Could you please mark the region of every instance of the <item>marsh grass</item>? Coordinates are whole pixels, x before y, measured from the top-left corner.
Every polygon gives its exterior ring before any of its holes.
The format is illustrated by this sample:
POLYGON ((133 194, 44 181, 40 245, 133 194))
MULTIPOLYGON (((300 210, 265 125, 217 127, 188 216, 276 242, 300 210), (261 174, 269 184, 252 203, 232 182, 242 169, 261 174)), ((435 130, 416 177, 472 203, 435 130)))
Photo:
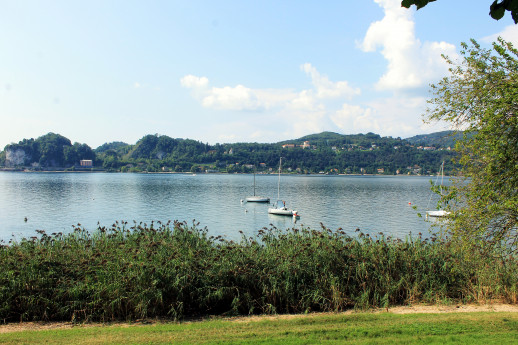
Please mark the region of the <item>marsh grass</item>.
POLYGON ((381 234, 374 238, 361 233, 351 238, 341 230, 333 231, 322 226, 320 230, 304 229, 279 230, 274 227, 260 230, 255 238, 244 237, 237 242, 209 236, 207 230, 182 222, 149 224, 117 222, 108 228, 101 227, 91 234, 79 225, 69 234, 55 233, 49 235, 42 231, 36 236, 2 246, 0 250, 0 319, 5 322, 58 320, 89 321, 133 320, 145 318, 179 319, 211 315, 238 315, 284 313, 305 313, 315 311, 340 311, 352 308, 385 307, 415 303, 479 302, 496 299, 516 303, 517 264, 513 257, 502 260, 489 259, 474 252, 466 254, 448 242, 435 239, 410 238, 404 241, 385 237, 381 234))

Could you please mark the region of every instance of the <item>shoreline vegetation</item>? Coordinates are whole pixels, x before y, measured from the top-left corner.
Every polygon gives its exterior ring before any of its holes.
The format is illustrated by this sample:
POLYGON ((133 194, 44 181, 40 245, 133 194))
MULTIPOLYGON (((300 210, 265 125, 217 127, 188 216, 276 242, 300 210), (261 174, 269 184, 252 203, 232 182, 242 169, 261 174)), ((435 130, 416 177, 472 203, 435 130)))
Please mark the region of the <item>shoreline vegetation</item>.
MULTIPOLYGON (((79 169, 71 170, 67 169, 45 170, 34 170, 22 168, 0 168, 0 172, 11 172, 34 173, 106 173, 138 174, 165 174, 188 175, 235 175, 233 174, 242 175, 252 175, 254 172, 186 172, 164 171, 149 172, 147 171, 113 171, 101 169, 85 169, 81 170, 79 169)), ((322 174, 318 173, 314 173, 282 172, 281 175, 286 176, 298 175, 303 176, 368 176, 391 177, 391 176, 398 177, 435 177, 438 175, 432 174, 423 174, 425 175, 417 174, 403 174, 391 175, 387 174, 353 173, 326 173, 322 174)), ((256 175, 269 175, 278 176, 279 172, 257 172, 256 175)), ((444 178, 448 178, 453 177, 445 175, 444 178)))
POLYGON ((99 170, 111 172, 165 172, 228 173, 277 172, 278 157, 283 156, 284 172, 303 174, 331 174, 428 175, 436 173, 442 161, 446 161, 446 172, 453 175, 458 167, 451 161, 456 155, 454 148, 456 141, 462 137, 461 133, 446 131, 406 139, 385 137, 372 133, 352 135, 345 135, 329 132, 310 135, 297 139, 274 143, 240 143, 211 145, 190 139, 176 139, 163 135, 146 135, 134 144, 119 142, 106 143, 93 150, 87 144, 73 143, 70 139, 51 132, 35 139, 24 139, 18 143, 8 144, 0 154, 0 167, 24 170, 55 170, 78 171, 99 170))
POLYGON ((33 237, 2 244, 0 248, 0 319, 2 323, 30 321, 105 322, 151 319, 181 320, 214 316, 238 316, 268 314, 294 314, 320 312, 336 312, 421 304, 484 303, 494 301, 513 304, 518 302, 518 264, 514 256, 492 257, 472 249, 467 252, 446 239, 417 237, 398 240, 380 234, 374 237, 358 232, 354 238, 339 229, 261 229, 255 238, 244 237, 236 242, 208 235, 207 229, 200 229, 197 223, 176 222, 150 224, 117 222, 108 228, 102 227, 91 233, 78 224, 72 232, 47 234, 42 231, 33 237))
MULTIPOLYGON (((13 172, 36 173, 125 173, 148 174, 185 174, 183 175, 210 174, 228 175, 239 174, 246 174, 250 175, 254 173, 253 171, 247 171, 243 172, 237 171, 232 172, 222 171, 148 171, 144 170, 140 171, 118 171, 109 169, 97 168, 90 168, 86 169, 76 168, 72 169, 66 168, 44 169, 18 168, 12 168, 0 167, 0 172, 13 172)), ((413 177, 420 176, 436 176, 437 172, 423 174, 419 173, 411 174, 405 174, 401 173, 397 174, 377 173, 347 173, 325 172, 316 173, 312 172, 301 172, 293 171, 291 172, 282 172, 281 175, 321 176, 325 175, 326 176, 409 176, 413 177)), ((278 171, 262 171, 260 172, 256 172, 257 175, 278 175, 278 171)), ((443 177, 448 177, 451 175, 446 175, 443 177)))

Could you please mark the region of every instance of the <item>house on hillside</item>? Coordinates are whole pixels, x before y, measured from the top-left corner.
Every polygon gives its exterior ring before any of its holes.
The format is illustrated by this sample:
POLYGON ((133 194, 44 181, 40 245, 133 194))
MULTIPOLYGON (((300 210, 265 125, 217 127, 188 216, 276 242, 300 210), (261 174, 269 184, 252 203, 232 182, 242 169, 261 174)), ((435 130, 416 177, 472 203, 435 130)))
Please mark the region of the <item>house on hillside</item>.
POLYGON ((84 168, 89 168, 93 167, 93 161, 91 160, 80 160, 80 166, 84 168))

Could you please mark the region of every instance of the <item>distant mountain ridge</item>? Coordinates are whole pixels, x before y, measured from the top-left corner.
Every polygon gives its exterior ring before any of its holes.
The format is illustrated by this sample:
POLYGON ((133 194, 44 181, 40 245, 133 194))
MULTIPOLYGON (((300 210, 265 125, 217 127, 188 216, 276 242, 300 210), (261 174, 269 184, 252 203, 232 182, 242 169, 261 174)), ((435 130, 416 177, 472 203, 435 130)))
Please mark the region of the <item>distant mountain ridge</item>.
POLYGON ((272 143, 231 143, 210 145, 191 139, 175 139, 165 135, 146 135, 133 144, 118 142, 105 143, 93 150, 86 144, 73 143, 59 134, 50 133, 35 139, 25 139, 16 144, 7 145, 4 151, 0 152, 0 165, 12 169, 49 170, 57 169, 84 170, 81 160, 91 160, 95 169, 108 171, 163 172, 207 171, 214 172, 250 172, 254 169, 265 172, 274 170, 278 165, 279 156, 283 156, 283 166, 289 171, 300 173, 407 174, 434 173, 443 160, 447 160, 447 169, 452 168, 451 159, 455 153, 447 148, 453 146, 444 138, 454 138, 449 131, 417 136, 406 139, 385 137, 372 133, 346 135, 333 132, 324 132, 304 136, 300 138, 272 143))
POLYGON ((430 134, 418 135, 404 139, 414 145, 432 146, 437 147, 454 147, 456 141, 462 139, 463 135, 463 131, 453 131, 449 130, 447 131, 435 132, 430 134))
POLYGON ((382 137, 379 135, 371 132, 364 134, 341 134, 327 131, 315 134, 307 135, 297 139, 292 139, 279 142, 279 144, 293 144, 308 141, 312 143, 322 143, 328 145, 355 144, 377 144, 387 142, 407 142, 413 145, 429 146, 439 148, 454 147, 456 141, 462 139, 463 132, 459 131, 455 131, 448 130, 428 134, 418 135, 402 139, 399 137, 395 138, 391 137, 382 137))
POLYGON ((308 141, 314 145, 322 144, 327 146, 332 145, 330 146, 349 144, 371 144, 380 143, 388 140, 391 141, 395 140, 391 137, 381 137, 380 135, 372 133, 362 134, 355 134, 349 135, 341 134, 333 132, 326 131, 320 133, 308 135, 302 137, 297 139, 294 139, 278 142, 278 144, 294 144, 303 142, 308 141))

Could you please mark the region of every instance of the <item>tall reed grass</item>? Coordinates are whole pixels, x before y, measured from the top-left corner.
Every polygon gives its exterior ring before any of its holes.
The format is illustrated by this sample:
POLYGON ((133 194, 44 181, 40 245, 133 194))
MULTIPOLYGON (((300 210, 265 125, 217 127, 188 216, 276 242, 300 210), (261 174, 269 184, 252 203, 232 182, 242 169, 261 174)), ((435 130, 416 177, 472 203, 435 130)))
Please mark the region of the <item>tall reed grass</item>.
POLYGON ((127 320, 159 317, 177 319, 210 315, 236 315, 266 313, 301 313, 315 311, 339 311, 351 308, 384 307, 416 303, 473 302, 498 299, 517 303, 518 267, 516 259, 495 260, 473 253, 467 255, 448 242, 435 239, 410 238, 404 241, 388 238, 381 234, 374 238, 361 233, 352 237, 339 230, 322 229, 280 230, 274 227, 261 229, 255 238, 242 237, 237 243, 220 237, 209 237, 207 230, 182 222, 149 224, 117 222, 109 228, 101 227, 91 234, 79 225, 70 234, 54 233, 49 235, 42 231, 37 236, 3 245, 0 249, 0 321, 55 320, 94 321, 127 320))

